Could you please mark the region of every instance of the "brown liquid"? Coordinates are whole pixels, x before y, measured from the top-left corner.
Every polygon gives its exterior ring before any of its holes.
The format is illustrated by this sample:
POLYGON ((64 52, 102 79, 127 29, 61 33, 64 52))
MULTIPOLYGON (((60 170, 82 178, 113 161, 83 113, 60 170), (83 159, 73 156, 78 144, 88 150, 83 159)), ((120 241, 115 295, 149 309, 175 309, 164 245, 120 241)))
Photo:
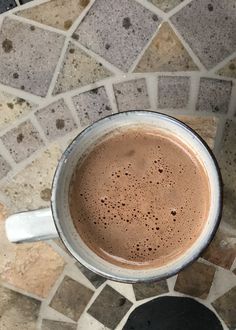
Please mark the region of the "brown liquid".
POLYGON ((183 143, 169 135, 164 134, 159 131, 134 128, 115 133, 96 145, 77 167, 71 182, 69 195, 70 211, 76 228, 84 242, 99 256, 116 265, 131 268, 149 268, 164 265, 175 259, 189 249, 201 232, 208 216, 210 195, 207 176, 203 167, 193 154, 183 143))

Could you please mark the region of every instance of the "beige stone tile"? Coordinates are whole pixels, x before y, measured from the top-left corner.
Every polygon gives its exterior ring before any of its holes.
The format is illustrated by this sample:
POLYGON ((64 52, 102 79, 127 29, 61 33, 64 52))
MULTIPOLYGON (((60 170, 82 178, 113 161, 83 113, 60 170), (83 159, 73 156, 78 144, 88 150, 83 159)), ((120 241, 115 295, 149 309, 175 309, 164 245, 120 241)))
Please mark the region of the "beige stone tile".
POLYGON ((227 63, 224 67, 217 71, 218 74, 222 76, 234 78, 236 78, 236 58, 232 60, 227 63))
POLYGON ((36 108, 36 105, 29 101, 11 94, 5 93, 7 92, 0 91, 0 130, 1 130, 21 117, 29 113, 32 109, 36 108))
POLYGON ((89 4, 90 0, 52 0, 32 8, 26 9, 19 12, 18 15, 50 26, 60 29, 64 30, 68 30, 75 20, 82 12, 87 5, 89 4))
POLYGON ((105 78, 112 75, 104 66, 72 43, 70 43, 66 52, 64 60, 60 71, 57 80, 53 93, 53 94, 57 94, 71 90, 94 82, 105 78))
POLYGON ((30 210, 39 208, 48 207, 49 205, 51 190, 51 186, 52 180, 56 166, 61 155, 61 152, 58 146, 54 144, 51 146, 29 165, 20 172, 14 177, 10 179, 6 182, 0 186, 0 191, 10 199, 10 205, 9 205, 11 213, 20 211, 25 210, 30 210))
POLYGON ((183 1, 184 0, 147 0, 150 2, 154 5, 156 6, 165 12, 167 12, 175 7, 183 1))
POLYGON ((163 23, 160 28, 157 35, 154 38, 137 65, 134 71, 137 72, 147 72, 166 71, 170 72, 175 71, 195 71, 199 69, 195 64, 190 56, 168 23, 163 23))

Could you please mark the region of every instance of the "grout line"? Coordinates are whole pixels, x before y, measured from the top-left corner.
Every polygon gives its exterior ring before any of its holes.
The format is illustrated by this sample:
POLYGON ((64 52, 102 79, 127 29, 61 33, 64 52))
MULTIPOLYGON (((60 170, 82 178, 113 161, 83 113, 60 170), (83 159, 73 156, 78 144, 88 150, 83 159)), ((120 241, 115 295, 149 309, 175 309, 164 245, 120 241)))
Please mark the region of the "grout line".
POLYGON ((43 97, 37 96, 33 94, 31 94, 20 89, 19 89, 0 83, 0 89, 1 91, 6 93, 11 94, 19 98, 22 98, 27 100, 31 102, 36 104, 40 104, 44 99, 43 97))
MULTIPOLYGON (((10 14, 15 14, 17 12, 23 11, 23 10, 31 8, 36 7, 39 5, 50 1, 51 0, 34 0, 32 1, 31 1, 25 4, 20 5, 20 7, 13 8, 10 12, 10 14)), ((17 2, 19 2, 19 0, 14 0, 17 2)))
POLYGON ((223 140, 224 130, 226 121, 226 117, 222 117, 218 119, 218 122, 216 134, 215 138, 213 151, 216 156, 219 156, 223 140))
POLYGON ((167 13, 167 17, 169 18, 178 12, 188 4, 192 2, 192 0, 186 0, 184 1, 183 1, 178 5, 172 9, 167 13))
POLYGON ((156 6, 150 2, 145 0, 136 0, 136 2, 137 2, 155 14, 157 14, 160 18, 165 19, 167 17, 167 13, 166 13, 156 6))
POLYGON ((230 97, 229 109, 227 115, 227 117, 234 117, 236 114, 236 83, 234 82, 232 82, 231 99, 230 97))
POLYGON ((18 1, 20 0, 15 0, 15 2, 17 6, 21 6, 20 2, 18 1))
POLYGON ((153 75, 154 76, 148 77, 147 76, 146 81, 147 89, 149 97, 150 109, 154 111, 157 110, 157 76, 153 75))
MULTIPOLYGON (((0 140, 0 153, 3 157, 9 164, 12 168, 12 169, 15 168, 16 164, 16 163, 8 150, 5 146, 1 139, 0 140)), ((9 175, 11 171, 12 170, 10 170, 9 175)), ((8 175, 7 173, 7 175, 6 178, 8 175)))
MULTIPOLYGON (((233 52, 233 53, 225 58, 223 59, 225 60, 223 60, 211 69, 209 71, 210 75, 211 73, 215 73, 218 74, 216 73, 219 69, 223 68, 227 63, 228 65, 228 62, 236 58, 236 52, 233 52)), ((233 79, 232 77, 231 79, 233 79)))
POLYGON ((2 280, 1 281, 1 285, 4 287, 14 291, 15 292, 25 295, 29 297, 40 301, 41 302, 45 301, 43 300, 45 299, 39 296, 28 292, 13 285, 2 280))
POLYGON ((40 136, 43 141, 45 146, 47 145, 49 141, 48 140, 42 128, 34 114, 35 113, 32 113, 29 118, 33 125, 37 130, 38 131, 40 136))
POLYGON ((116 113, 119 112, 114 91, 113 86, 111 83, 106 83, 108 84, 104 84, 104 85, 108 98, 110 104, 112 109, 112 113, 116 113))
POLYGON ((200 84, 200 77, 193 76, 189 79, 191 79, 190 87, 189 98, 189 113, 194 115, 195 111, 197 115, 196 107, 198 96, 200 84))
POLYGON ((77 128, 82 129, 80 122, 79 117, 75 108, 72 98, 67 95, 65 95, 64 99, 66 104, 70 110, 74 120, 77 126, 77 128))

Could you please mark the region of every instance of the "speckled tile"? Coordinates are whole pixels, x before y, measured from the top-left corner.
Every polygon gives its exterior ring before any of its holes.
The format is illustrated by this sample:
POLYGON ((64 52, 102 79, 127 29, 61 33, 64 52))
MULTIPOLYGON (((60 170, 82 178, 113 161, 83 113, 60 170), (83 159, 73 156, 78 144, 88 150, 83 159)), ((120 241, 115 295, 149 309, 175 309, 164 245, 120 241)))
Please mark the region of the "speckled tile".
POLYGON ((153 13, 135 1, 131 0, 119 0, 121 1, 111 0, 108 2, 105 0, 97 0, 76 31, 77 38, 83 45, 98 54, 117 67, 126 72, 156 30, 161 20, 153 13))
POLYGON ((81 14, 85 7, 89 4, 90 0, 52 0, 45 3, 39 5, 32 8, 26 9, 19 12, 18 15, 24 17, 28 19, 34 20, 47 25, 64 30, 68 30, 74 22, 77 17, 81 14))
POLYGON ((99 119, 111 114, 112 112, 111 106, 107 95, 104 87, 101 87, 82 93, 73 97, 73 102, 77 112, 81 125, 84 126, 88 125, 99 119))
POLYGON ((78 268, 82 273, 92 284, 95 288, 97 288, 103 284, 106 280, 107 279, 91 271, 79 263, 77 261, 76 265, 78 268))
POLYGON ((13 0, 1 0, 0 3, 0 14, 5 12, 11 9, 12 9, 17 6, 15 1, 13 0))
POLYGON ((136 300, 140 300, 156 296, 162 294, 166 293, 170 290, 168 290, 167 282, 164 280, 153 283, 139 283, 133 284, 133 288, 136 300))
POLYGON ((165 21, 161 26, 158 32, 145 52, 136 67, 134 71, 137 72, 148 72, 167 71, 171 72, 178 71, 195 71, 199 69, 195 64, 190 56, 173 30, 170 25, 165 21))
POLYGON ((127 299, 111 287, 106 285, 90 307, 87 312, 100 322, 105 326, 111 329, 114 329, 122 319, 131 307, 132 303, 127 299))
POLYGON ((158 78, 158 107, 162 109, 167 108, 184 108, 188 105, 190 86, 190 78, 188 77, 179 77, 167 76, 163 76, 158 78))
POLYGON ((183 116, 175 116, 175 117, 191 127, 192 128, 203 138, 211 149, 213 149, 217 130, 218 123, 219 119, 213 116, 205 117, 185 116, 181 115, 183 116))
POLYGON ((4 156, 0 155, 0 179, 1 179, 6 176, 9 171, 11 170, 11 166, 8 163, 3 157, 4 156))
POLYGON ((35 299, 0 286, 0 328, 3 330, 14 330, 19 329, 32 330, 36 330, 36 324, 41 302, 35 299))
POLYGON ((57 321, 45 319, 42 320, 41 330, 76 330, 78 325, 70 323, 66 322, 57 321))
POLYGON ((167 12, 169 11, 181 3, 184 0, 147 0, 150 2, 154 5, 161 9, 162 11, 167 12))
POLYGON ((18 163, 23 160, 27 158, 32 154, 43 146, 43 142, 37 130, 33 125, 30 120, 28 120, 18 125, 19 126, 10 130, 1 137, 3 143, 10 153, 15 161, 18 163))
POLYGON ((236 50, 236 36, 235 32, 236 26, 236 6, 234 0, 208 0, 210 1, 202 0, 193 0, 171 18, 171 20, 177 29, 207 69, 214 67, 218 63, 231 54, 236 50))
POLYGON ((206 299, 210 290, 211 286, 214 276, 215 272, 215 268, 212 266, 204 264, 199 262, 195 262, 179 273, 177 279, 174 289, 176 291, 196 297, 206 299))
POLYGON ((50 303, 50 307, 54 308, 54 309, 75 321, 77 321, 83 312, 87 305, 93 294, 93 291, 67 276, 66 275, 56 292, 50 303))
POLYGON ((147 90, 146 81, 146 80, 142 78, 142 79, 131 80, 129 81, 118 83, 113 85, 115 95, 118 108, 119 111, 136 110, 142 110, 149 109, 150 107, 149 99, 147 90))
POLYGON ((219 70, 217 72, 219 75, 227 77, 234 78, 235 80, 236 76, 236 58, 234 58, 234 59, 230 61, 224 66, 219 70))
POLYGON ((219 229, 213 240, 210 244, 209 246, 202 256, 205 259, 219 266, 223 267, 227 269, 230 269, 236 257, 236 244, 229 235, 224 232, 224 231, 219 229))
POLYGON ((0 191, 9 198, 10 201, 11 213, 26 210, 31 210, 45 207, 49 207, 51 194, 51 189, 52 179, 59 159, 61 155, 61 151, 57 145, 51 145, 47 150, 43 152, 29 165, 21 171, 15 176, 0 186, 0 191))
POLYGON ((64 36, 56 33, 39 28, 29 24, 23 23, 13 19, 6 18, 3 23, 0 36, 0 60, 1 64, 0 69, 0 82, 7 85, 24 90, 31 93, 41 96, 45 96, 47 92, 57 63, 59 59, 60 54, 64 41, 64 36))
POLYGON ((108 77, 113 74, 101 64, 82 50, 72 43, 69 43, 61 69, 57 78, 57 81, 54 89, 53 94, 58 94, 64 92, 93 83, 97 81, 108 77))
POLYGON ((8 93, 1 91, 0 92, 0 130, 4 129, 6 127, 20 118, 26 115, 32 110, 36 108, 35 104, 27 100, 8 93))
POLYGON ((236 327, 236 286, 227 292, 222 296, 215 300, 212 304, 215 309, 220 316, 229 328, 229 330, 234 330, 236 327))
POLYGON ((224 80, 207 78, 200 78, 200 84, 198 97, 196 107, 196 111, 205 111, 217 113, 226 113, 228 110, 230 99, 232 86, 232 82, 224 80))
POLYGON ((77 126, 69 109, 62 98, 59 100, 52 103, 46 107, 39 110, 35 113, 35 115, 45 134, 47 138, 51 141, 57 138, 65 135, 74 130, 77 126))

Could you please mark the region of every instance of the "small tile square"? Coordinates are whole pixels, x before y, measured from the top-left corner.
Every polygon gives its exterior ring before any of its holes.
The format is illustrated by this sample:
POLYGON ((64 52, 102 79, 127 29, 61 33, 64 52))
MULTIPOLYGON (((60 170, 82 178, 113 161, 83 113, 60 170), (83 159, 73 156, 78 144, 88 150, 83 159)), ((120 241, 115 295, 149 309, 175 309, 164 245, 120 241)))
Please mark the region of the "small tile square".
POLYGON ((156 296, 166 293, 170 290, 168 290, 167 282, 164 280, 159 281, 154 283, 139 283, 133 284, 133 288, 136 300, 140 300, 156 296))
POLYGON ((6 176, 9 171, 11 170, 11 166, 8 163, 3 157, 4 156, 0 155, 0 179, 1 179, 6 176))
POLYGON ((56 321, 47 319, 43 319, 42 321, 41 330, 76 330, 78 325, 70 323, 66 322, 56 321))
POLYGON ((82 273, 92 284, 95 288, 97 288, 103 284, 106 280, 107 279, 91 271, 79 263, 77 261, 76 265, 82 273))
POLYGON ((12 9, 17 6, 15 1, 13 0, 1 0, 0 3, 0 14, 5 12, 11 9, 12 9))
POLYGON ((150 107, 149 98, 147 90, 146 81, 143 77, 142 79, 131 80, 113 85, 115 95, 118 108, 119 112, 131 110, 142 110, 149 109, 150 107))
POLYGON ((190 86, 190 77, 162 76, 158 78, 158 107, 162 109, 167 108, 183 108, 187 106, 188 105, 190 86))
POLYGON ((34 26, 30 24, 21 22, 10 18, 5 18, 2 25, 0 37, 0 60, 1 64, 0 69, 0 82, 7 85, 41 96, 46 96, 53 75, 58 61, 64 41, 64 36, 57 33, 45 30, 34 26))
POLYGON ((105 326, 113 330, 123 318, 130 308, 131 308, 132 304, 131 302, 111 287, 106 285, 90 307, 87 312, 100 322, 105 326))
POLYGON ((232 82, 224 80, 207 78, 200 78, 200 84, 198 98, 196 106, 196 111, 206 111, 216 113, 226 113, 228 110, 230 99, 232 86, 232 82))
POLYGON ((18 127, 12 129, 3 135, 1 139, 3 143, 10 153, 15 161, 18 163, 28 157, 37 150, 43 146, 43 142, 37 130, 33 125, 29 119, 18 126, 18 127))
POLYGON ((150 39, 160 23, 160 20, 157 15, 147 9, 137 2, 132 0, 109 0, 97 0, 91 8, 86 16, 76 31, 77 38, 81 44, 98 54, 117 67, 124 71, 127 71, 138 55, 150 39))
POLYGON ((91 124, 95 121, 106 116, 111 114, 112 112, 111 106, 107 95, 104 87, 101 87, 82 93, 73 97, 73 102, 77 112, 81 125, 84 126, 91 124))
POLYGON ((83 312, 92 296, 94 292, 91 289, 87 288, 78 282, 67 276, 66 275, 56 292, 50 303, 50 307, 54 308, 54 309, 75 321, 77 321, 83 312))
POLYGON ((212 266, 204 264, 199 262, 195 262, 179 273, 174 289, 176 291, 196 297, 204 299, 207 298, 211 287, 215 272, 215 268, 212 266))
POLYGON ((209 69, 213 67, 236 50, 236 8, 235 1, 221 0, 194 0, 189 3, 172 17, 171 20, 179 32, 202 62, 207 69, 209 69))
POLYGON ((69 109, 65 103, 63 99, 57 101, 52 103, 46 107, 37 111, 35 115, 43 130, 45 134, 50 141, 54 139, 65 135, 73 130, 77 127, 75 123, 72 115, 69 109))

